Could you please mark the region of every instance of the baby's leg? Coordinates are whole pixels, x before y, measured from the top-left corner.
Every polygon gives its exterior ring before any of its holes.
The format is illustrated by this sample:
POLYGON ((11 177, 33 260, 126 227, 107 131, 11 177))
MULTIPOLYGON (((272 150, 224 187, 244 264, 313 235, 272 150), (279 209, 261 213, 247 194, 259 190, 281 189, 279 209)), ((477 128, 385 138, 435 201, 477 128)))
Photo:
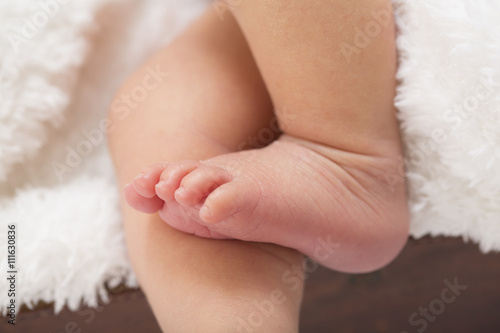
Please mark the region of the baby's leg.
POLYGON ((251 1, 239 1, 239 5, 234 8, 235 15, 246 36, 270 93, 279 118, 286 134, 343 150, 368 155, 397 156, 400 150, 399 133, 393 105, 396 64, 395 35, 390 0, 368 0, 354 1, 332 0, 303 1, 287 0, 255 0, 251 1))
MULTIPOLYGON (((129 79, 117 95, 130 94, 134 87, 142 84, 149 73, 146 68, 169 73, 156 88, 149 92, 147 98, 127 115, 118 109, 111 108, 109 118, 116 128, 109 135, 110 146, 120 185, 124 186, 146 165, 160 161, 175 161, 185 159, 204 159, 234 150, 269 122, 271 115, 271 104, 236 23, 227 15, 221 23, 215 12, 209 11, 172 45, 157 54, 129 79)), ((296 332, 302 281, 295 271, 283 281, 283 274, 293 265, 301 264, 301 257, 296 251, 269 244, 209 240, 182 233, 170 227, 156 215, 147 215, 134 210, 124 203, 123 207, 126 236, 130 258, 139 281, 163 330, 167 332, 296 332), (263 316, 258 308, 263 305, 269 315, 263 316)))
POLYGON ((256 0, 239 2, 234 12, 246 36, 269 91, 285 135, 266 148, 223 155, 204 161, 188 161, 160 166, 152 173, 164 180, 156 185, 155 193, 167 203, 160 211, 160 215, 166 222, 183 220, 176 228, 203 236, 271 242, 297 249, 333 269, 355 272, 367 271, 379 268, 393 259, 407 240, 408 221, 398 128, 393 105, 396 66, 394 29, 389 0, 349 1, 332 0, 326 1, 256 0), (357 31, 372 29, 375 23, 378 28, 364 47, 346 58, 345 45, 356 45, 357 31), (385 19, 378 24, 374 17, 385 19), (206 229, 195 228, 196 224, 206 229))

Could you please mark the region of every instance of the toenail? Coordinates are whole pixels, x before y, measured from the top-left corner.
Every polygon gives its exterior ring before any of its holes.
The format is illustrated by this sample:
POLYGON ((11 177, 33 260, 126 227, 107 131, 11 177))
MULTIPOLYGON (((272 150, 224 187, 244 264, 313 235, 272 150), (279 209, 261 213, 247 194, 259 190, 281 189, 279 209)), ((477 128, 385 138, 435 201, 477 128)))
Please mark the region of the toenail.
POLYGON ((145 174, 143 173, 139 173, 135 178, 135 179, 139 179, 145 176, 145 174))
POLYGON ((181 194, 185 193, 186 189, 186 188, 182 186, 178 188, 175 192, 177 194, 181 194))
POLYGON ((165 186, 167 183, 168 182, 164 180, 159 182, 155 185, 155 188, 165 186))
POLYGON ((208 206, 205 205, 201 207, 199 214, 202 215, 209 217, 213 214, 212 213, 208 206))

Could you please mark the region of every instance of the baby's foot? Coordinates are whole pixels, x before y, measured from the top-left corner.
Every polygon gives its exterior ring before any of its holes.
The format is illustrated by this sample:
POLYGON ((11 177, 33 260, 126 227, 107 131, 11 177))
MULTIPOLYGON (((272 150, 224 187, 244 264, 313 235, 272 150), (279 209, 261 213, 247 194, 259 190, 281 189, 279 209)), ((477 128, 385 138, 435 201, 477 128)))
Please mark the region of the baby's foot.
POLYGON ((205 161, 187 161, 157 164, 147 169, 126 188, 126 196, 130 205, 139 210, 149 213, 159 210, 159 214, 165 222, 182 231, 205 237, 220 238, 232 238, 249 241, 270 242, 297 249, 331 268, 348 271, 364 271, 378 268, 393 259, 405 242, 407 233, 408 221, 403 182, 388 185, 380 175, 398 174, 397 159, 360 155, 339 150, 288 136, 283 136, 266 148, 221 155, 205 161))

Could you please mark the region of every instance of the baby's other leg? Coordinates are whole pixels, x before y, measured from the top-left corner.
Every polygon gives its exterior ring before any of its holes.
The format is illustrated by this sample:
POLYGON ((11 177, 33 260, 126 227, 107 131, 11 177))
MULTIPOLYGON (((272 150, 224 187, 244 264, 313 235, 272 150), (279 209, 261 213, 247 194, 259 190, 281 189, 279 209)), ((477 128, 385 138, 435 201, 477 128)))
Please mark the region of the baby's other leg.
POLYGON ((400 150, 399 135, 393 100, 395 89, 396 58, 394 25, 390 0, 345 1, 341 0, 298 1, 292 0, 254 0, 241 2, 233 9, 236 17, 246 36, 271 95, 276 110, 286 134, 345 150, 372 155, 398 155, 400 150), (355 48, 359 43, 356 35, 358 31, 367 31, 364 48, 355 48))
MULTIPOLYGON (((203 159, 234 150, 262 127, 267 126, 271 117, 271 104, 238 27, 228 15, 222 23, 211 9, 174 43, 157 54, 130 78, 117 95, 128 94, 135 86, 143 84, 149 68, 169 73, 157 87, 149 92, 147 98, 126 116, 117 109, 111 108, 108 120, 116 127, 109 135, 110 148, 121 188, 132 180, 139 171, 147 165, 161 161, 174 161, 186 159, 203 159)), ((244 332, 248 331, 285 332, 297 332, 302 281, 299 275, 293 276, 293 284, 284 282, 283 273, 295 265, 300 265, 302 257, 295 251, 270 244, 248 243, 237 241, 219 241, 200 238, 175 230, 159 218, 158 214, 147 215, 131 208, 123 201, 124 223, 129 254, 135 273, 164 332, 244 332), (274 301, 272 314, 261 321, 256 329, 253 314, 261 314, 255 304, 270 306, 269 301, 274 301)))

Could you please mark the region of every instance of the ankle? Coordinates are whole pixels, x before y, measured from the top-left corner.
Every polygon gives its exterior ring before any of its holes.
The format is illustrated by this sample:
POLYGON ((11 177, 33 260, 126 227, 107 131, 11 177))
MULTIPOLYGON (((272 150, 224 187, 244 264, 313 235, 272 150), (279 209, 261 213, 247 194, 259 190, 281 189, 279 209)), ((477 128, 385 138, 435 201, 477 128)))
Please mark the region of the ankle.
POLYGON ((358 139, 359 135, 348 140, 349 144, 345 144, 346 138, 336 143, 335 134, 328 138, 322 137, 306 136, 293 134, 287 131, 279 137, 282 140, 296 143, 327 157, 334 151, 337 153, 341 152, 359 155, 364 155, 372 157, 377 157, 396 158, 402 155, 401 143, 399 135, 395 135, 390 138, 375 138, 365 137, 358 139))

